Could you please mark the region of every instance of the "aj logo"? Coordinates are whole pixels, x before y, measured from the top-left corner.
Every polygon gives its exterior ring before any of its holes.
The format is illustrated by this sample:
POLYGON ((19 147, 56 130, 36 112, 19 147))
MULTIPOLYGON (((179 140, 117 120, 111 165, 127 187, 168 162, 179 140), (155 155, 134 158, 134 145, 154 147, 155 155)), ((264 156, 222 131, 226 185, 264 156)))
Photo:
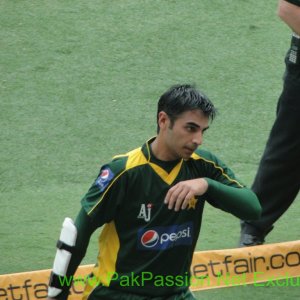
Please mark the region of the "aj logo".
POLYGON ((139 213, 137 217, 137 218, 142 219, 143 219, 147 222, 149 222, 151 218, 151 210, 153 205, 151 204, 153 203, 148 203, 150 204, 145 205, 147 204, 141 204, 140 212, 139 213))

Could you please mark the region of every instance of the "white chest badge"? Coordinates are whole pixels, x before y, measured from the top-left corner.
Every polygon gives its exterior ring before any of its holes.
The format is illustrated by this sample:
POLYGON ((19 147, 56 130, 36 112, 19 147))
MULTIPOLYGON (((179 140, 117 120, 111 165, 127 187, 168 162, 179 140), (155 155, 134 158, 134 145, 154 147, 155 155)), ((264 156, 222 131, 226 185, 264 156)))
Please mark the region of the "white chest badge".
POLYGON ((147 204, 141 204, 141 207, 139 213, 137 217, 139 219, 144 219, 144 221, 149 222, 151 218, 151 215, 152 205, 153 207, 152 203, 148 203, 150 204, 145 205, 147 204))

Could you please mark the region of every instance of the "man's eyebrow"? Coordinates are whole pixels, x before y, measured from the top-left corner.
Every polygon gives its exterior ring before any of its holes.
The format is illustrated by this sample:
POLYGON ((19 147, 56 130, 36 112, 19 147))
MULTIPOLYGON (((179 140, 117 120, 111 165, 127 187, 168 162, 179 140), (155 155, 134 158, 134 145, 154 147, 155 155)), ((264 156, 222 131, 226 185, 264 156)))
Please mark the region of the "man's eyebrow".
POLYGON ((196 124, 198 123, 191 122, 187 122, 186 125, 187 125, 195 127, 200 128, 200 125, 196 124))
MULTIPOLYGON (((201 126, 196 123, 192 122, 187 122, 186 124, 190 126, 196 127, 197 128, 201 128, 201 126)), ((209 127, 209 126, 206 127, 201 130, 205 131, 210 128, 209 127)))

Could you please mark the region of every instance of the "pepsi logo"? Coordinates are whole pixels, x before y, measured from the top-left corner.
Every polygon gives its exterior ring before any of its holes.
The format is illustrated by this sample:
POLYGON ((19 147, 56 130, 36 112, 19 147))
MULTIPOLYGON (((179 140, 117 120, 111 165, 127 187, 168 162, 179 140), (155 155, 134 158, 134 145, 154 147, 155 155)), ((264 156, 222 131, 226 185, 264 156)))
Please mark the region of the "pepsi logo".
POLYGON ((155 246, 158 242, 159 240, 159 236, 157 232, 153 230, 148 230, 143 234, 141 238, 141 242, 144 247, 151 248, 155 246))
POLYGON ((114 175, 112 171, 108 168, 106 168, 102 170, 99 176, 96 180, 95 183, 98 187, 100 191, 101 192, 105 190, 105 189, 111 181, 113 179, 114 175))
POLYGON ((109 175, 109 170, 105 169, 101 172, 100 178, 101 176, 101 179, 107 179, 109 175))
POLYGON ((157 226, 150 229, 148 228, 140 228, 138 231, 138 248, 141 250, 156 251, 160 250, 164 250, 178 246, 183 245, 192 245, 193 239, 193 222, 188 222, 183 224, 178 225, 176 224, 168 226, 157 226))

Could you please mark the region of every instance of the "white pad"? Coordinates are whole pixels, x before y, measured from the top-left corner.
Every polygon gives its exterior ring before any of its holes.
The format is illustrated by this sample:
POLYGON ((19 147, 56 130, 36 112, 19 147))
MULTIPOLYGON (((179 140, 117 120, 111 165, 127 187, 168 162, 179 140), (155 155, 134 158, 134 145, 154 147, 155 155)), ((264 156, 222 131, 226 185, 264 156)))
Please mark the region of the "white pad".
MULTIPOLYGON (((57 249, 52 271, 56 274, 60 276, 65 276, 67 271, 72 254, 68 251, 63 249, 57 249)), ((76 242, 77 234, 77 229, 72 219, 69 218, 65 218, 62 227, 59 240, 68 245, 69 246, 74 246, 76 242)), ((48 297, 52 298, 58 295, 62 290, 54 287, 49 286, 48 291, 48 297)))

